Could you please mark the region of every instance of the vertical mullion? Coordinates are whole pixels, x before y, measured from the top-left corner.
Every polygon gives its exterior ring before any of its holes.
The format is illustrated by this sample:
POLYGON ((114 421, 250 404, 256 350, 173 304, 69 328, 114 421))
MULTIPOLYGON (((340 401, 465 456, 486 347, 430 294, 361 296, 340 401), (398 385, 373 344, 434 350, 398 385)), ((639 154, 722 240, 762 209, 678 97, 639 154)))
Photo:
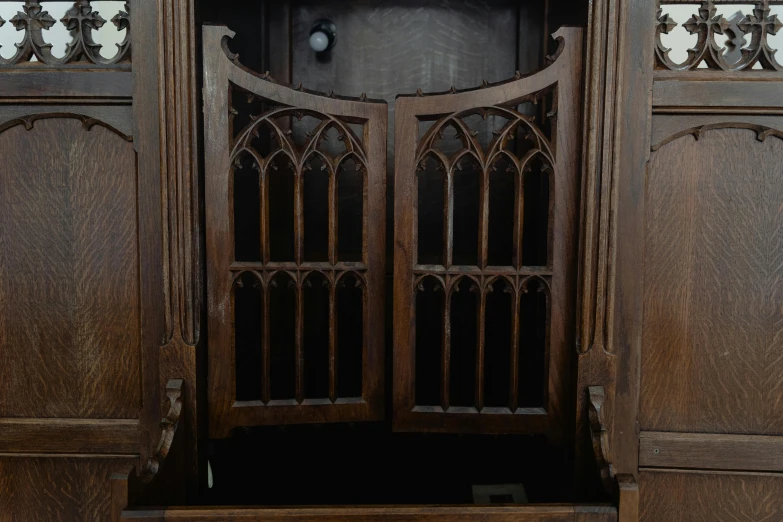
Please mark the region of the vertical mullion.
POLYGON ((303 168, 298 168, 295 173, 295 190, 294 196, 295 200, 294 215, 295 224, 294 225, 294 237, 295 261, 298 266, 303 262, 304 223, 303 206, 303 193, 304 173, 303 168))
POLYGON ((475 407, 480 412, 484 406, 484 359, 485 337, 485 315, 486 295, 483 287, 484 282, 482 277, 481 284, 482 286, 478 288, 478 295, 479 305, 477 313, 478 331, 476 358, 475 395, 475 407))
POLYGON ((337 209, 338 167, 332 170, 330 166, 328 194, 328 210, 329 214, 328 231, 328 256, 329 262, 332 266, 336 265, 337 261, 338 240, 337 235, 338 218, 337 209))
POLYGON ((515 189, 514 226, 513 232, 514 250, 514 257, 513 261, 516 269, 520 269, 523 265, 523 239, 524 217, 524 172, 518 169, 516 180, 515 189))
POLYGON ((270 316, 269 297, 270 285, 266 284, 262 286, 263 312, 262 323, 263 327, 262 344, 262 402, 265 404, 271 400, 271 359, 270 355, 271 345, 271 340, 270 327, 271 323, 270 316))
POLYGON ((303 284, 301 281, 296 284, 296 309, 295 326, 296 330, 295 335, 295 397, 297 402, 301 404, 304 399, 304 372, 303 349, 303 331, 304 325, 303 323, 304 315, 303 284))
POLYGON ((489 201, 489 167, 483 169, 481 174, 480 213, 478 256, 478 266, 483 269, 487 267, 488 249, 489 201))
POLYGON ((450 369, 451 327, 450 315, 451 305, 451 297, 450 292, 444 289, 443 324, 442 351, 441 372, 442 376, 441 383, 441 407, 446 412, 450 406, 450 369))
POLYGON ((336 282, 336 277, 330 288, 329 315, 329 398, 332 403, 336 402, 337 396, 337 330, 336 303, 337 294, 336 282))
POLYGON ((510 358, 510 386, 509 407, 512 412, 516 411, 518 404, 519 375, 518 368, 520 327, 519 314, 519 302, 520 296, 518 290, 514 287, 511 294, 514 300, 512 307, 512 328, 510 358))
POLYGON ((445 186, 444 215, 444 235, 443 239, 444 247, 444 252, 443 261, 444 267, 449 268, 452 266, 453 254, 453 227, 454 205, 454 191, 453 172, 451 168, 446 171, 444 184, 445 186))
POLYGON ((260 194, 260 211, 261 259, 263 266, 270 262, 270 248, 269 239, 270 235, 269 212, 269 183, 266 166, 263 167, 259 166, 260 172, 259 176, 260 194))

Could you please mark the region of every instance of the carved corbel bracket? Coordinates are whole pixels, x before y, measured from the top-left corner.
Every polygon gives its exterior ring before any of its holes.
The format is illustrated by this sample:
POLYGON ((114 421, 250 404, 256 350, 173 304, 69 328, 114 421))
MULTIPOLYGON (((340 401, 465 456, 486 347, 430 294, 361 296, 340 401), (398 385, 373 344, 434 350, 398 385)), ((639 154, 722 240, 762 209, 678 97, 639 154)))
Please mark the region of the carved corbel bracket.
POLYGON ((169 409, 167 414, 161 421, 160 425, 161 429, 161 436, 156 450, 153 456, 149 458, 145 467, 141 475, 141 481, 148 484, 157 474, 163 465, 171 447, 178 425, 181 416, 182 408, 182 393, 184 380, 180 379, 170 379, 167 384, 166 391, 166 396, 169 403, 169 409))
POLYGON ((588 388, 589 398, 589 425, 595 459, 597 464, 602 484, 606 492, 611 494, 614 490, 614 483, 615 473, 611 461, 611 455, 609 449, 609 434, 604 413, 604 405, 606 397, 603 386, 592 386, 588 388))

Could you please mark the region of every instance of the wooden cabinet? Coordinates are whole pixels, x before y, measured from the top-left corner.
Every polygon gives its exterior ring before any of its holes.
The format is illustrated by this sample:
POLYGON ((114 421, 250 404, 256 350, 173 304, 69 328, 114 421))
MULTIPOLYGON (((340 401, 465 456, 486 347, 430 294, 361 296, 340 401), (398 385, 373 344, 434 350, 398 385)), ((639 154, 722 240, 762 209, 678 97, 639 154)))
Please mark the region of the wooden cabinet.
POLYGON ((776 519, 780 506, 783 359, 779 329, 783 72, 775 54, 783 1, 686 2, 679 0, 401 1, 397 2, 142 0, 66 4, 20 0, 16 12, 0 14, 0 520, 446 520, 624 522, 776 519), (491 505, 475 505, 472 487, 498 484, 525 491, 526 501, 498 493, 491 505), (114 55, 99 43, 115 28, 120 34, 114 55), (316 52, 308 41, 320 30, 328 47, 316 52), (59 45, 57 30, 69 34, 70 45, 59 45))

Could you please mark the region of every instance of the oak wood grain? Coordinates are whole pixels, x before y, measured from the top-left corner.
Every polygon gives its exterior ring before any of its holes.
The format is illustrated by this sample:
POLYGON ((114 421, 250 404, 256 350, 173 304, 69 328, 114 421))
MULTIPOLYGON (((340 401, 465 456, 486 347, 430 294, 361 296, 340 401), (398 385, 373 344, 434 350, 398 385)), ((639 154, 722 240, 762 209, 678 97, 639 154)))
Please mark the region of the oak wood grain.
POLYGON ((644 324, 640 423, 643 430, 776 435, 783 433, 783 382, 779 377, 783 372, 783 315, 779 307, 782 266, 779 258, 783 236, 783 194, 777 166, 783 158, 783 141, 774 137, 760 143, 754 131, 745 129, 722 129, 705 132, 698 142, 688 135, 664 146, 652 155, 647 183, 646 257, 644 272, 644 324))
POLYGON ((641 471, 640 476, 640 491, 641 495, 640 514, 640 522, 693 522, 707 520, 714 522, 754 522, 779 520, 783 507, 783 479, 778 475, 705 473, 701 472, 669 472, 641 471))
POLYGON ((642 432, 640 438, 640 466, 647 467, 716 470, 751 471, 761 471, 778 472, 783 471, 783 437, 769 436, 684 433, 656 432, 642 432))
POLYGON ((136 461, 136 457, 113 458, 23 457, 5 457, 0 457, 0 521, 101 522, 110 520, 110 508, 111 488, 109 477, 117 470, 133 466, 136 461))
POLYGON ((0 267, 0 413, 2 417, 137 418, 140 405, 139 348, 140 322, 139 312, 135 153, 131 144, 102 126, 86 130, 81 122, 71 119, 39 120, 30 131, 19 125, 0 134, 0 150, 5 166, 0 185, 3 200, 0 211, 1 248, 0 267), (34 154, 27 148, 37 141, 34 154))
POLYGON ((80 453, 137 454, 139 449, 139 423, 137 419, 51 419, 29 418, 0 418, 0 452, 39 453, 80 453))

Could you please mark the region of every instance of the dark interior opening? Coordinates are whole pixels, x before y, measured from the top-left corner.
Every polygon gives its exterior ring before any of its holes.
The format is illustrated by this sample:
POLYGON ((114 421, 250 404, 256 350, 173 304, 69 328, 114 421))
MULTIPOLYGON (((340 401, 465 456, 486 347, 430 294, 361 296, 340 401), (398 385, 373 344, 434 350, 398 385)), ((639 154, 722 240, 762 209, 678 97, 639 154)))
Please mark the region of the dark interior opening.
POLYGON ((567 502, 571 500, 571 457, 568 452, 552 447, 541 437, 511 435, 507 436, 393 433, 387 423, 358 423, 353 425, 341 424, 254 428, 241 430, 231 439, 212 441, 209 458, 215 484, 198 500, 205 504, 241 505, 312 505, 473 504, 472 485, 522 484, 531 503, 567 502))

